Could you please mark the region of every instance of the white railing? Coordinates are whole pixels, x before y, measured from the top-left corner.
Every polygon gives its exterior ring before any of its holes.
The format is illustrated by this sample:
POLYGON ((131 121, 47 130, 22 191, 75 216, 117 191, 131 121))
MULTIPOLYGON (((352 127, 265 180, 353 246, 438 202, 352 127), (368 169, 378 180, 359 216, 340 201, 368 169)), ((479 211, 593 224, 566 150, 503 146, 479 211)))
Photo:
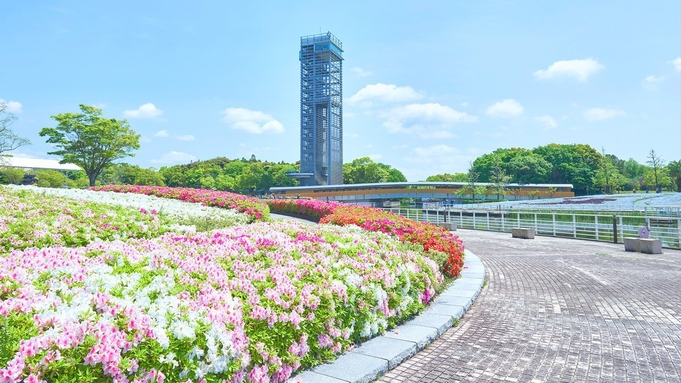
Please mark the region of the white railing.
POLYGON ((509 232, 515 227, 529 227, 534 228, 537 235, 563 237, 611 242, 615 242, 614 229, 617 233, 617 243, 623 243, 623 237, 637 237, 640 227, 646 227, 649 231, 651 238, 660 239, 663 247, 674 248, 681 248, 681 218, 665 216, 638 216, 557 212, 513 211, 449 210, 435 210, 425 211, 420 209, 392 208, 387 210, 413 220, 432 223, 449 222, 457 223, 457 228, 509 232))

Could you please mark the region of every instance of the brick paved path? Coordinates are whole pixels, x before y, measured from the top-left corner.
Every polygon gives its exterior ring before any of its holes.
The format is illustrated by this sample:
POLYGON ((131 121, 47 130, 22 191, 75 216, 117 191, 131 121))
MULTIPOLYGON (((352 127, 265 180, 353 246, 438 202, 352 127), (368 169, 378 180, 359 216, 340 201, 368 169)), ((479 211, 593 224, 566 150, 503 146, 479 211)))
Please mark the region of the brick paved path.
POLYGON ((381 378, 381 382, 649 382, 681 382, 681 251, 665 250, 665 254, 657 255, 624 252, 623 245, 542 237, 533 240, 511 239, 510 234, 465 230, 458 230, 467 248, 482 259, 487 269, 487 284, 470 310, 459 323, 431 345, 381 378))

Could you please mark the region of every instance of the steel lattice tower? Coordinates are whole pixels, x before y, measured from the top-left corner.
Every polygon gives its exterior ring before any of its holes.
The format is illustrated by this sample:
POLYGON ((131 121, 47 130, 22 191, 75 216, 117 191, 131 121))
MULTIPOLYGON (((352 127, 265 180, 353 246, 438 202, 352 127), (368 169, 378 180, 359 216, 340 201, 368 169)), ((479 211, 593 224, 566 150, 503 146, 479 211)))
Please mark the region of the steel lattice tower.
POLYGON ((343 154, 342 89, 342 42, 328 31, 327 33, 301 37, 301 47, 299 57, 301 64, 301 142, 300 173, 312 173, 311 177, 301 179, 301 185, 306 186, 343 184, 343 154))

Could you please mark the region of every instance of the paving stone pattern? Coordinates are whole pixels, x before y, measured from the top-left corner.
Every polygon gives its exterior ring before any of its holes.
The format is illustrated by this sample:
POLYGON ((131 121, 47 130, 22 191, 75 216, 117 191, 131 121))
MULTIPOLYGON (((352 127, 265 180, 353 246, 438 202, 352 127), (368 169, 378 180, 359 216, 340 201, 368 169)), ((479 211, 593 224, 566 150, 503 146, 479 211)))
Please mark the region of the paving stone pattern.
POLYGON ((458 326, 449 330, 432 344, 380 378, 380 382, 670 382, 681 382, 681 251, 664 249, 664 253, 655 255, 625 252, 623 245, 546 237, 531 239, 511 238, 511 234, 466 230, 456 232, 461 236, 467 248, 481 258, 487 270, 487 283, 470 309, 461 319, 458 326))

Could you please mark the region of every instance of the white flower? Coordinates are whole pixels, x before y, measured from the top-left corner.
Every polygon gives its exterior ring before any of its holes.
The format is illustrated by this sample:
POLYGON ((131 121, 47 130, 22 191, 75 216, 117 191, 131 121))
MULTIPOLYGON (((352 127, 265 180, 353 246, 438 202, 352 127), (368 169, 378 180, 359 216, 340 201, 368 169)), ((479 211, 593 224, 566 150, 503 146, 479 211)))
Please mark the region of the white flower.
POLYGON ((179 340, 186 339, 194 339, 196 336, 194 328, 188 322, 181 320, 177 320, 172 323, 169 328, 175 338, 179 340))
POLYGON ((158 327, 158 326, 153 328, 153 332, 156 339, 159 344, 163 349, 167 349, 169 346, 169 339, 167 335, 165 330, 161 327, 158 327))

